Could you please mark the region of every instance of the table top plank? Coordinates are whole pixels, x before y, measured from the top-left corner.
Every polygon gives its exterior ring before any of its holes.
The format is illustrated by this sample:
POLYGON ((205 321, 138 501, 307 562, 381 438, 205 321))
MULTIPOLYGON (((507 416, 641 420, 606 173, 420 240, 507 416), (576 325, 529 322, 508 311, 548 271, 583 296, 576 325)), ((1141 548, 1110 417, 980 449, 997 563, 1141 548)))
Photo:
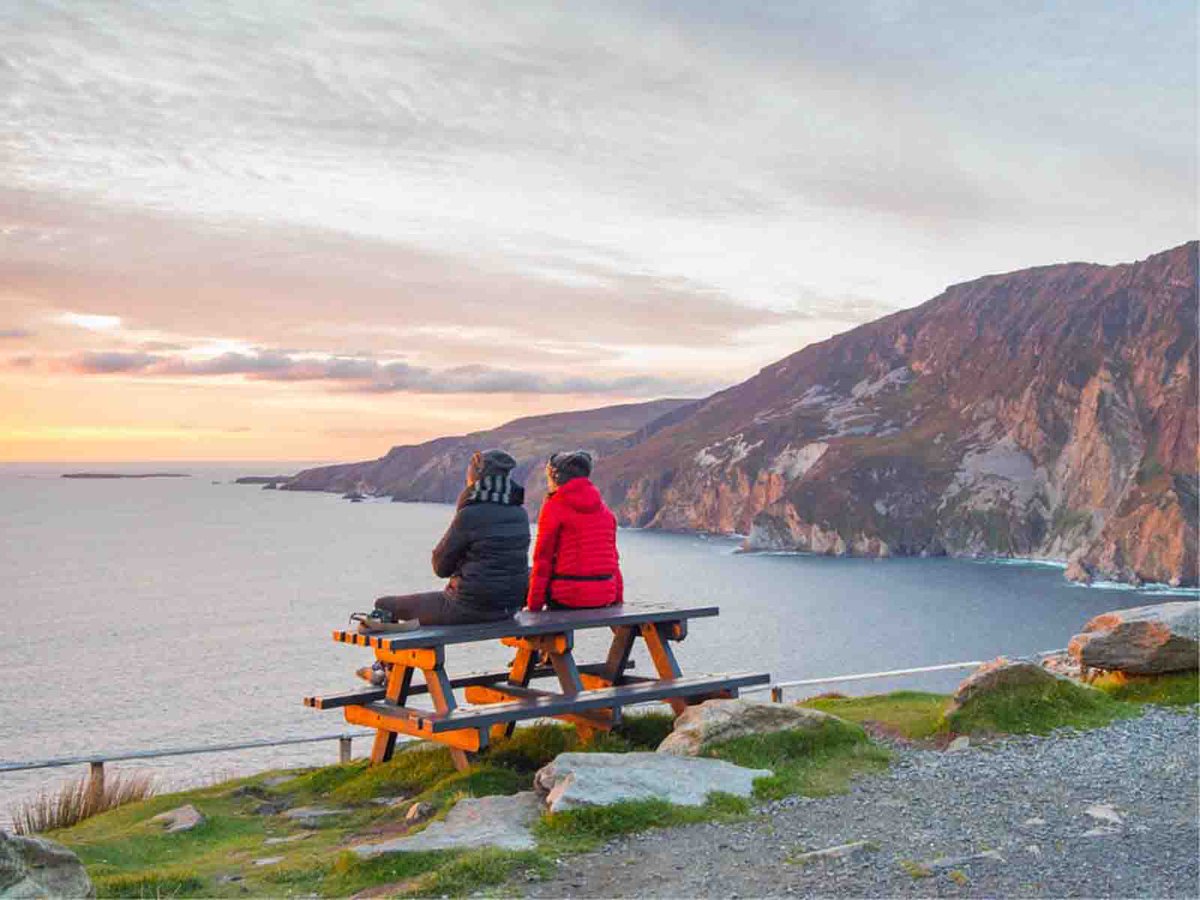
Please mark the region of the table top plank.
POLYGON ((332 635, 335 641, 387 650, 415 649, 499 639, 505 637, 524 637, 568 631, 626 625, 631 626, 651 622, 665 622, 717 616, 720 608, 714 606, 676 607, 660 604, 635 604, 595 609, 522 611, 512 619, 489 623, 449 626, 430 626, 399 634, 361 635, 355 630, 335 630, 332 635))

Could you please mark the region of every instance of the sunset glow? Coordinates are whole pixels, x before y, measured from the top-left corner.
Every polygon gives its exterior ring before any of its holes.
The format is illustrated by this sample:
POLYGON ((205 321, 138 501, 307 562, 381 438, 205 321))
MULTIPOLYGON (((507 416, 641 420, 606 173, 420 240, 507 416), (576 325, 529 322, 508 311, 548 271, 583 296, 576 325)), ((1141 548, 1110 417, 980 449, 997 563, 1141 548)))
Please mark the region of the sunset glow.
POLYGON ((929 298, 951 283, 993 272, 1074 259, 1109 263, 1132 259, 1195 236, 1195 8, 1179 2, 1107 12, 1083 3, 983 17, 957 4, 925 4, 879 19, 829 5, 749 11, 741 5, 667 8, 601 4, 512 6, 284 4, 267 13, 201 1, 161 6, 28 0, 0 11, 0 51, 9 83, 0 95, 4 160, 0 182, 0 460, 341 459, 377 456, 391 445, 487 427, 523 415, 658 397, 704 396, 809 343, 929 298))

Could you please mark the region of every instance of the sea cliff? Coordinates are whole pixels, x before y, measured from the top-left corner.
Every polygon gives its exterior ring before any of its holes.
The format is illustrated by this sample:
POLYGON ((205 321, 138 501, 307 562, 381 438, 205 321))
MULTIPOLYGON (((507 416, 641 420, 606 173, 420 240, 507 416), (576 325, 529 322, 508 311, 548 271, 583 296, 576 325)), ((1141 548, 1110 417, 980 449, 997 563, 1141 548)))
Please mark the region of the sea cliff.
POLYGON ((681 420, 604 460, 597 477, 625 525, 748 534, 747 547, 836 554, 1002 556, 1068 560, 1070 577, 1192 585, 1197 583, 1197 243, 1192 242, 1125 266, 1068 263, 985 277, 952 287, 925 303, 806 348, 694 407, 681 420))

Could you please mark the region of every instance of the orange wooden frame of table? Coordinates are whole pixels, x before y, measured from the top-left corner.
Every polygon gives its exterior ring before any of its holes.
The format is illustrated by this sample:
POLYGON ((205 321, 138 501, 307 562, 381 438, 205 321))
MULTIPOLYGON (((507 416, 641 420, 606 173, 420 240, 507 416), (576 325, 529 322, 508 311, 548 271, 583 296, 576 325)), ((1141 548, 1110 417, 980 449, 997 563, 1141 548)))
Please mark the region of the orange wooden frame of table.
POLYGON ((523 611, 510 620, 476 625, 427 627, 399 634, 365 635, 343 629, 332 632, 334 641, 373 649, 375 658, 390 668, 385 687, 304 699, 307 706, 320 709, 342 708, 347 722, 377 729, 370 756, 373 764, 390 760, 400 734, 447 745, 457 768, 466 770, 473 755, 486 749, 491 740, 511 734, 518 720, 554 718, 574 724, 583 741, 618 724, 625 705, 655 701, 667 702, 678 715, 688 705, 715 697, 736 697, 739 689, 769 682, 768 674, 727 674, 683 678, 671 644, 686 639, 688 620, 718 615, 717 607, 674 608, 657 606, 622 606, 593 610, 523 611), (516 652, 507 670, 451 678, 445 668, 446 647, 496 639, 516 652), (574 658, 574 634, 579 629, 610 628, 612 636, 605 662, 580 666, 574 658), (630 675, 630 655, 638 639, 643 642, 655 671, 654 677, 630 675), (529 686, 537 678, 555 678, 558 691, 529 686), (410 707, 411 699, 428 693, 433 710, 410 707), (466 705, 458 704, 454 690, 461 688, 466 705))

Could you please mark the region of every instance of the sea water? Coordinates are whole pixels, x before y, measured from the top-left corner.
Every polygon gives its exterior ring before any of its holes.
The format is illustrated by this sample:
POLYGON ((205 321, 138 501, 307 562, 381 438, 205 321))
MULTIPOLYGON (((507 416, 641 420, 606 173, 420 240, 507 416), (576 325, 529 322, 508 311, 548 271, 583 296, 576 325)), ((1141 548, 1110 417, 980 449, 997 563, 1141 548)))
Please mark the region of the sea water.
MULTIPOLYGON (((448 505, 378 502, 350 503, 335 495, 276 491, 231 483, 235 475, 289 472, 295 463, 228 466, 145 463, 134 466, 0 465, 0 762, 329 734, 345 727, 339 712, 303 708, 303 695, 355 688, 354 668, 371 662, 367 650, 333 643, 329 633, 382 594, 435 589, 429 553, 454 512, 448 505), (110 471, 180 471, 188 478, 129 480, 66 480, 59 475, 82 468, 110 471)), ((934 559, 852 559, 740 554, 731 539, 630 530, 619 536, 628 600, 720 606, 720 618, 694 620, 677 654, 684 673, 764 671, 780 682, 1061 649, 1090 617, 1105 610, 1159 601, 1158 595, 1126 588, 1103 590, 1072 586, 1055 567, 934 559)), ((180 787, 270 768, 332 762, 337 744, 327 743, 120 764, 154 771, 164 787, 180 787)), ((0 820, 19 799, 87 770, 80 766, 0 775, 0 820)), ((512 652, 498 644, 449 647, 446 662, 452 673, 504 666, 512 652)), ((836 685, 845 693, 911 688, 950 690, 962 672, 836 685)), ((602 660, 607 633, 582 633, 577 642, 580 662, 602 660)), ((639 648, 636 666, 650 667, 639 648)))

